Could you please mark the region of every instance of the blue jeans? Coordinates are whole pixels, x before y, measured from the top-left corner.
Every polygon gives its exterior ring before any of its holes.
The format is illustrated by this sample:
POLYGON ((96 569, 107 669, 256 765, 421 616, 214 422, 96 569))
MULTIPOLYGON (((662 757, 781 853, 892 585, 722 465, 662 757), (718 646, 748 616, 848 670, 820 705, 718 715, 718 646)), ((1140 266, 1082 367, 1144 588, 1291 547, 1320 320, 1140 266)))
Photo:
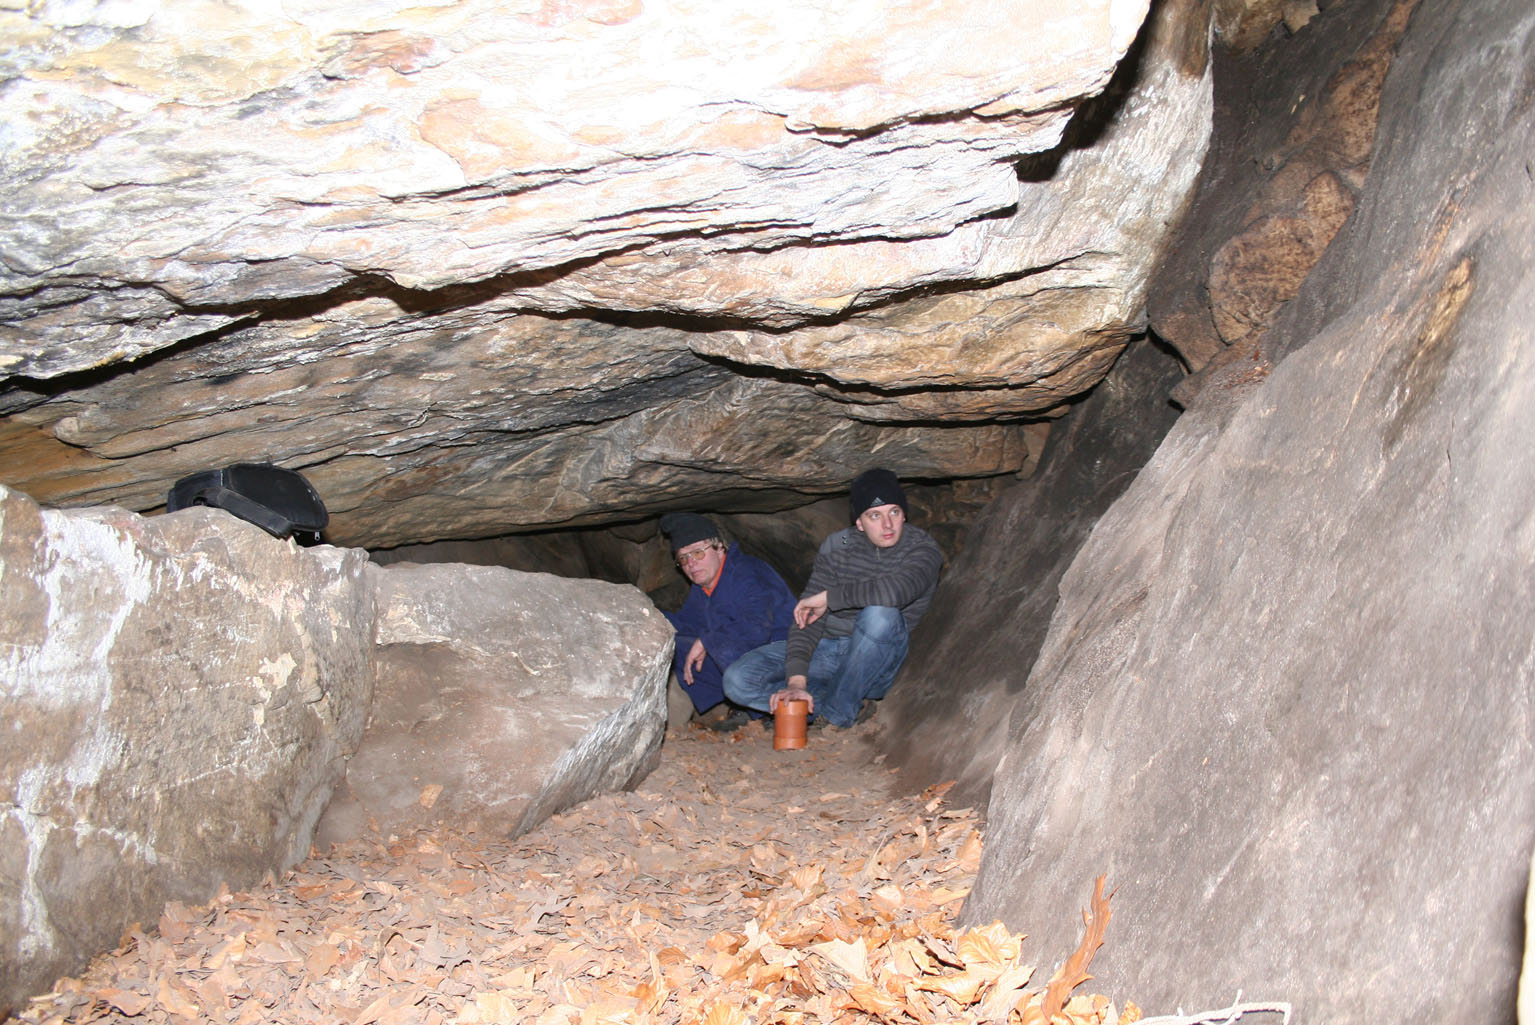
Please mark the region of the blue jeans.
MULTIPOLYGON (((883 699, 908 651, 908 634, 901 610, 882 606, 869 606, 859 611, 852 635, 820 640, 811 659, 807 676, 807 689, 814 699, 814 714, 839 727, 854 726, 864 698, 883 699)), ((736 704, 767 713, 771 696, 787 686, 785 667, 786 642, 778 641, 759 647, 741 657, 725 671, 723 681, 725 695, 736 704)))

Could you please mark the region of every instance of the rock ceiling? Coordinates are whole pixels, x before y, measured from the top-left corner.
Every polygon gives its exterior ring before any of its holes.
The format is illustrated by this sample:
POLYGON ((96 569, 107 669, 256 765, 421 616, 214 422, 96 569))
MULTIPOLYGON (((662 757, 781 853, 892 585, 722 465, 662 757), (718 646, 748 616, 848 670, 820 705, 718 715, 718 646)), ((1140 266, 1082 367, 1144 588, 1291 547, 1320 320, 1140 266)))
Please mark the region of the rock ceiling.
POLYGON ((5 197, 0 224, 0 480, 48 503, 156 509, 177 476, 239 460, 268 460, 303 470, 328 502, 333 542, 374 546, 613 521, 680 505, 762 510, 838 491, 871 461, 928 480, 1012 473, 1030 457, 1023 428, 1094 385, 1145 323, 1146 284, 1192 191, 1212 120, 1204 4, 1137 0, 1030 0, 1001 13, 961 0, 826 5, 816 0, 585 0, 251 4, 147 0, 103 5, 41 4, 0 10, 5 197))

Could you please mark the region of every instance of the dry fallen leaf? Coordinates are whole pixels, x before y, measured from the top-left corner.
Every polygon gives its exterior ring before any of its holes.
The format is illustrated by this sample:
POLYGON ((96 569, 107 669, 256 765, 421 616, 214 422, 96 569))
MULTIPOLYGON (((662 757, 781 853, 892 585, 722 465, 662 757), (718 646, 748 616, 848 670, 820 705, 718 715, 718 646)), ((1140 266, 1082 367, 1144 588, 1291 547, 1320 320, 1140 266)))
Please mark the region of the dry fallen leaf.
POLYGON ((791 873, 789 879, 794 886, 803 891, 807 891, 821 883, 825 873, 823 866, 816 864, 802 866, 791 873))
POLYGON ((979 998, 983 988, 996 979, 998 971, 990 969, 970 969, 954 974, 924 977, 913 984, 917 989, 942 994, 964 1006, 975 1003, 979 998))
POLYGON ((904 1008, 906 1002, 886 992, 871 984, 860 982, 849 988, 848 995, 857 1007, 867 1012, 889 1018, 904 1008))
POLYGON ((984 1021, 1007 1021, 1010 1012, 1026 1001, 1027 995, 1025 991, 1033 972, 1033 966, 1010 967, 1003 971, 994 982, 990 993, 983 999, 977 1017, 984 1021))
POLYGON ((1012 935, 1000 921, 994 921, 989 925, 971 929, 959 938, 956 949, 958 955, 966 966, 984 964, 1000 967, 1010 966, 1018 960, 1021 947, 1020 940, 1012 935))
POLYGON ((868 950, 861 936, 857 941, 851 943, 837 939, 813 945, 810 949, 823 957, 856 981, 869 982, 869 971, 868 950))
MULTIPOLYGON (((1066 996, 1072 989, 1091 978, 1086 971, 1097 949, 1101 946, 1110 915, 1109 899, 1102 892, 1107 877, 1100 875, 1095 882, 1090 912, 1083 912, 1085 933, 1079 946, 1057 972, 1047 987, 1039 1012, 1042 1021, 1049 1022, 1062 1010, 1066 996)), ((1025 1016, 1025 1025, 1031 1025, 1030 1020, 1025 1016)))
POLYGON ((979 871, 983 847, 982 837, 978 830, 970 829, 965 840, 956 854, 956 860, 961 871, 972 873, 979 871))
MULTIPOLYGON (((983 834, 977 812, 943 806, 950 783, 914 796, 888 792, 896 779, 869 761, 858 730, 820 734, 794 760, 776 757, 760 728, 729 735, 690 731, 668 735, 661 764, 640 790, 597 797, 512 840, 472 826, 366 838, 317 853, 282 879, 250 892, 221 892, 201 908, 167 904, 156 929, 125 932, 123 946, 27 1009, 23 1025, 132 1019, 155 1025, 207 1022, 222 1025, 489 1025, 508 1022, 554 1025, 948 1025, 1042 1021, 1044 994, 1026 992, 1030 970, 1017 964, 1022 940, 998 923, 960 933, 953 921, 978 869, 983 834)), ((1107 1025, 1114 1015, 1106 997, 1069 996, 1052 1025, 1107 1025)), ((1117 1021, 1126 1025, 1140 1014, 1128 1003, 1117 1021)), ((1087 961, 1069 962, 1085 978, 1087 961)))
POLYGON ((745 1014, 740 1008, 733 1005, 722 1003, 715 1003, 709 1009, 704 1018, 705 1025, 747 1025, 748 1020, 745 1014))
POLYGON ((474 1005, 480 1022, 514 1022, 520 1020, 522 1012, 521 1004, 505 992, 493 992, 489 993, 477 993, 474 997, 474 1005))
POLYGON ((110 988, 97 991, 97 996, 124 1014, 132 1017, 143 1013, 150 1003, 150 998, 145 994, 129 990, 110 988))

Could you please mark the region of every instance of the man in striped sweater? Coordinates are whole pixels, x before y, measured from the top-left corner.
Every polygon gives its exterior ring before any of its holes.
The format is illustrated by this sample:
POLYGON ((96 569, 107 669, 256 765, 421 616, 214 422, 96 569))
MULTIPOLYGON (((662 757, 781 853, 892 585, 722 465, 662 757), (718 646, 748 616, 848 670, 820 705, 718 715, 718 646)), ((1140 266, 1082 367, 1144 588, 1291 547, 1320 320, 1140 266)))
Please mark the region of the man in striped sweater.
POLYGON ((808 699, 812 714, 835 726, 848 727, 857 722, 865 702, 884 697, 906 655, 909 634, 928 607, 937 585, 944 557, 929 533, 906 522, 907 499, 895 474, 885 469, 870 469, 852 482, 850 501, 853 525, 829 536, 821 546, 808 583, 793 611, 794 623, 785 641, 770 643, 744 654, 724 672, 724 694, 736 704, 761 711, 774 712, 781 700, 808 699))

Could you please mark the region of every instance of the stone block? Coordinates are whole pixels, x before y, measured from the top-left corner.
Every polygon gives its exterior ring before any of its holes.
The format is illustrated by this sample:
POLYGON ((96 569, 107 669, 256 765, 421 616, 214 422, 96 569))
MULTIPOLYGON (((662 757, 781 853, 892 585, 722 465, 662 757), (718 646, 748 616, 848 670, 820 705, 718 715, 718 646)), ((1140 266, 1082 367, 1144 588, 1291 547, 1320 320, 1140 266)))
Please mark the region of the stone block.
POLYGON ((328 547, 302 549, 220 511, 204 508, 148 519, 112 506, 69 512, 43 509, 25 495, 0 486, 0 841, 0 1005, 12 1005, 116 942, 127 924, 154 920, 167 901, 205 902, 224 884, 245 887, 306 857, 316 821, 362 732, 371 686, 372 592, 361 584, 368 563, 364 552, 328 547))
POLYGON ((673 630, 645 596, 632 586, 515 571, 509 568, 447 564, 375 566, 371 574, 378 597, 375 703, 362 745, 348 765, 346 784, 321 824, 319 843, 341 841, 373 829, 386 835, 439 824, 514 834, 596 793, 634 785, 655 766, 666 723, 666 694, 673 630))

